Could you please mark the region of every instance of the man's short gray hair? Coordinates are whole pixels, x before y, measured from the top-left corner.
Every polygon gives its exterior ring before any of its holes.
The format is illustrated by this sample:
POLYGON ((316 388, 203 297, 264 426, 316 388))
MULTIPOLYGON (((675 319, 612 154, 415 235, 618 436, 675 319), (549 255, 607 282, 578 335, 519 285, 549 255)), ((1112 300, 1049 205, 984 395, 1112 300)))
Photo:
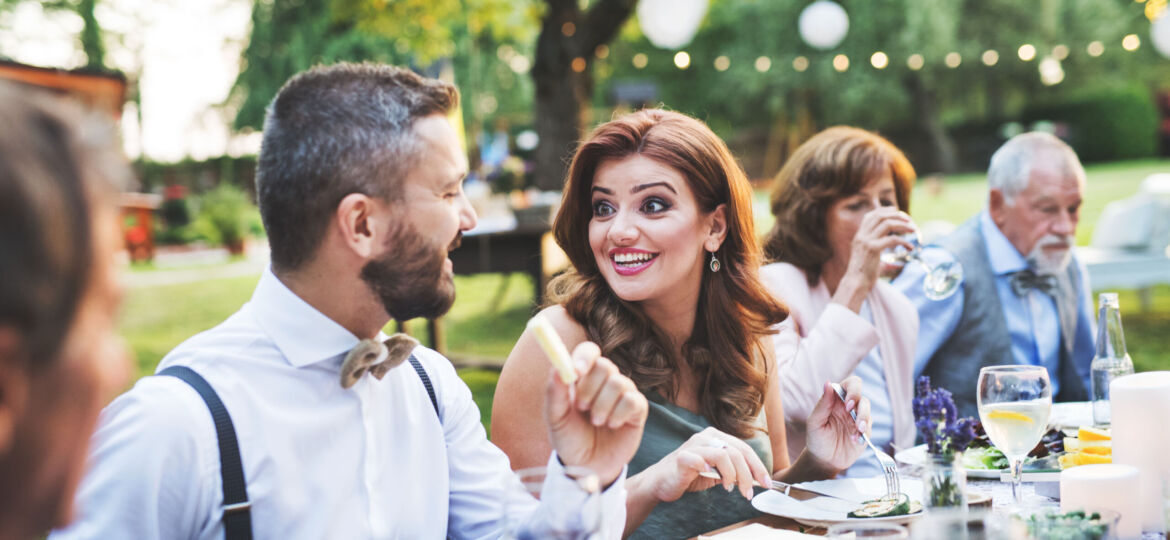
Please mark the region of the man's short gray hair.
POLYGON ((1012 137, 995 152, 991 159, 988 174, 989 189, 997 189, 1003 194, 1005 201, 1009 206, 1014 204, 1015 197, 1027 187, 1033 170, 1039 167, 1059 168, 1062 173, 1076 175, 1080 181, 1084 181, 1085 173, 1077 155, 1066 143, 1053 135, 1043 132, 1029 132, 1012 137))
POLYGON ((414 121, 431 114, 448 114, 458 104, 458 93, 452 84, 421 77, 409 70, 386 65, 343 63, 309 70, 291 78, 278 93, 268 108, 256 179, 258 204, 269 239, 273 267, 293 270, 311 258, 323 238, 330 219, 342 199, 353 192, 387 200, 396 199, 401 193, 403 179, 416 164, 422 148, 413 132, 414 121))

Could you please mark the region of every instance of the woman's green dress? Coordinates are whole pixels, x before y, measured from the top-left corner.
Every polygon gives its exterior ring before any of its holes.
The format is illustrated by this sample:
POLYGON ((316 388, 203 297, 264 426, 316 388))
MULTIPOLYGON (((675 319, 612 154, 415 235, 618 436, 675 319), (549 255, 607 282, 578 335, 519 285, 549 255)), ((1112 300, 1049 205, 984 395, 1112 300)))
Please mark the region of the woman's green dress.
MULTIPOLYGON (((760 515, 740 493, 737 488, 728 493, 719 485, 700 492, 688 492, 675 502, 659 503, 648 517, 630 538, 663 540, 688 538, 760 515)), ((629 466, 629 475, 632 476, 644 470, 678 448, 693 435, 712 425, 706 418, 670 403, 656 394, 648 394, 649 412, 641 443, 629 466)), ((768 470, 772 470, 772 456, 770 438, 761 431, 746 441, 755 451, 768 470)))

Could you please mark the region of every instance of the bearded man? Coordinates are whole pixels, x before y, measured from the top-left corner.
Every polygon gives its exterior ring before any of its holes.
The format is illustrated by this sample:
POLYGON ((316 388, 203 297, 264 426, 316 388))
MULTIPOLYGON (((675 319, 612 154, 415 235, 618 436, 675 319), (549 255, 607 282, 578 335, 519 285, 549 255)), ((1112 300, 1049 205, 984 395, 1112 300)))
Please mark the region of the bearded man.
POLYGON ((647 412, 646 398, 590 343, 575 349, 576 383, 548 377, 544 415, 553 445, 541 498, 515 499, 504 509, 505 492, 523 490, 504 453, 488 441, 470 392, 446 358, 404 336, 386 337, 380 330, 392 319, 440 316, 452 305, 455 293, 450 252, 477 220, 461 186, 469 165, 448 116, 459 97, 454 86, 387 65, 341 64, 313 69, 289 79, 269 106, 257 171, 258 202, 271 247, 271 267, 262 274, 251 300, 223 323, 182 343, 161 361, 158 376, 146 377, 106 408, 93 442, 92 468, 79 489, 79 520, 53 538, 236 539, 492 538, 520 523, 522 537, 546 537, 595 528, 598 505, 610 539, 619 537, 625 521, 625 465, 638 446, 647 412), (577 475, 578 467, 593 471, 597 478, 577 475))
POLYGON ((1073 252, 1086 175, 1074 151, 1066 144, 1048 133, 1030 132, 1013 137, 993 154, 988 172, 989 194, 987 208, 933 245, 924 249, 923 258, 933 263, 958 260, 964 274, 960 292, 938 301, 925 298, 922 287, 925 273, 921 265, 909 265, 893 282, 916 305, 921 322, 915 362, 915 375, 930 375, 934 384, 952 391, 960 415, 977 415, 977 378, 983 366, 1014 364, 1040 365, 1048 369, 1056 401, 1086 401, 1094 346, 1092 305, 1087 273, 1073 252))

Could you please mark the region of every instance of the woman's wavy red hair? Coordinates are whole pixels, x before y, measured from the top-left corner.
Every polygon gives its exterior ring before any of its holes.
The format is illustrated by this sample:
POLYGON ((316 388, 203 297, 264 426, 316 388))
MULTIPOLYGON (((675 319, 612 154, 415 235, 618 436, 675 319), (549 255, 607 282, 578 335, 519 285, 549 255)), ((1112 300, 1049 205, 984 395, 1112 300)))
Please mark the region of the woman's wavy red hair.
POLYGON ((682 358, 695 374, 700 412, 718 429, 740 437, 749 437, 758 427, 755 421, 763 404, 768 376, 762 353, 771 327, 787 317, 787 310, 764 288, 757 275, 762 260, 753 227, 751 185, 724 143, 701 121, 670 111, 650 109, 623 116, 599 126, 580 147, 572 160, 561 206, 552 228, 556 239, 574 266, 549 284, 549 301, 562 304, 610 359, 645 392, 656 392, 673 401, 679 390, 678 373, 669 340, 641 311, 638 304, 621 300, 613 293, 599 270, 589 243, 588 228, 593 215, 591 190, 595 172, 602 163, 635 155, 650 158, 676 170, 686 179, 702 212, 709 213, 726 204, 727 236, 716 254, 723 266, 719 273, 704 270, 694 327, 689 340, 682 345, 682 358))

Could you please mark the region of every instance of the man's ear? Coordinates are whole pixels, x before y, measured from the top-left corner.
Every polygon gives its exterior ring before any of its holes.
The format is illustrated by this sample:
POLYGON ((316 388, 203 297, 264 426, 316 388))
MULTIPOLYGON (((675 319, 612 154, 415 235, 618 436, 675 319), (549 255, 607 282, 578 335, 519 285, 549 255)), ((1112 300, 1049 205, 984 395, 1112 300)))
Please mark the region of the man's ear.
POLYGON ((30 382, 28 369, 20 357, 21 340, 16 330, 10 327, 0 327, 0 457, 10 451, 13 445, 17 425, 26 412, 30 382))
POLYGON ((1006 212, 1007 202, 1001 189, 994 188, 989 191, 988 209, 990 217, 995 224, 1002 229, 1003 225, 1006 220, 1006 212))
POLYGON ((727 231, 727 227, 726 204, 721 204, 708 216, 709 230, 704 246, 707 251, 713 252, 717 251, 722 244, 726 237, 727 231))
POLYGON ((338 205, 335 214, 335 222, 344 245, 361 258, 371 258, 377 251, 381 233, 388 225, 385 221, 384 203, 366 195, 358 193, 351 193, 343 198, 338 205))

